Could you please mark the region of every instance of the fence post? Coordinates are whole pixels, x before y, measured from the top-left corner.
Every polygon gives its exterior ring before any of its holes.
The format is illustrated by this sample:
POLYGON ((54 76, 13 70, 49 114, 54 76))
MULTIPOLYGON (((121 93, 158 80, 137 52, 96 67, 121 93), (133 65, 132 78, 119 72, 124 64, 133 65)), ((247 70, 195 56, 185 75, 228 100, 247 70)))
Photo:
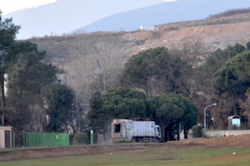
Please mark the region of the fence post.
POLYGON ((53 139, 54 137, 53 141, 53 145, 51 146, 55 146, 56 136, 56 135, 57 134, 53 133, 54 134, 53 139))
POLYGON ((44 147, 45 145, 45 133, 43 131, 43 136, 44 142, 43 140, 44 143, 44 147))
POLYGON ((90 131, 91 133, 90 132, 91 136, 91 140, 90 141, 92 146, 93 144, 93 130, 90 131))
MULTIPOLYGON (((23 147, 25 147, 25 135, 27 137, 27 133, 25 134, 23 130, 22 132, 23 138, 23 147)), ((26 140, 26 147, 27 145, 27 139, 26 140)))
POLYGON ((35 137, 34 132, 32 132, 33 138, 33 143, 34 147, 36 147, 35 144, 36 140, 35 142, 35 137))
POLYGON ((13 130, 12 140, 13 138, 13 143, 12 147, 15 148, 15 132, 13 130))

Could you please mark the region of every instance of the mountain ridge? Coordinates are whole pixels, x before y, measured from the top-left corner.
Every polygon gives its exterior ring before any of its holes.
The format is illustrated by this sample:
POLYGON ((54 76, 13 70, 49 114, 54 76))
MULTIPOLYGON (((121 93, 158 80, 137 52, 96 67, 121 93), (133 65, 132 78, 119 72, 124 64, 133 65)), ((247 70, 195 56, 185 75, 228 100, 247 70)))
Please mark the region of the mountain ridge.
POLYGON ((220 0, 220 4, 225 4, 224 6, 220 6, 216 0, 202 0, 204 1, 196 0, 180 0, 177 1, 161 4, 151 6, 131 11, 116 14, 106 17, 86 26, 82 27, 70 32, 71 33, 84 32, 107 31, 120 31, 121 29, 127 31, 133 31, 139 29, 140 26, 150 26, 182 21, 203 19, 209 16, 209 15, 216 14, 223 11, 235 8, 243 8, 250 7, 250 2, 245 0, 240 0, 240 3, 236 4, 234 0, 220 0), (172 17, 161 17, 161 15, 170 16, 172 17))
POLYGON ((3 18, 13 18, 13 22, 17 25, 21 25, 22 28, 17 36, 18 39, 25 39, 33 37, 39 37, 52 34, 51 33, 60 35, 67 32, 71 31, 80 27, 91 23, 99 19, 109 15, 114 14, 120 11, 125 11, 152 5, 152 4, 161 3, 164 1, 160 0, 154 0, 156 1, 148 0, 143 0, 131 1, 133 0, 125 1, 118 1, 108 0, 104 3, 97 0, 87 1, 89 0, 71 0, 73 1, 65 0, 59 0, 54 3, 45 5, 43 5, 38 7, 21 10, 5 15, 3 15, 3 18))

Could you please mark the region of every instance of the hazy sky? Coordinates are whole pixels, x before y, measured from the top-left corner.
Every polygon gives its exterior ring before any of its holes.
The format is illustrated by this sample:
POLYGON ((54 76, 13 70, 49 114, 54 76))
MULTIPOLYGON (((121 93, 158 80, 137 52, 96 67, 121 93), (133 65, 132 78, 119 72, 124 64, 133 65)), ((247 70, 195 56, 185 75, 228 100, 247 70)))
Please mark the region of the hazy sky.
POLYGON ((28 8, 36 7, 42 5, 50 3, 53 3, 57 1, 58 0, 0 0, 0 8, 3 13, 3 15, 6 15, 12 12, 23 9, 28 8))
MULTIPOLYGON (((0 8, 3 13, 3 15, 6 15, 12 12, 23 9, 35 7, 46 4, 51 3, 53 3, 57 1, 58 0, 0 0, 0 8)), ((162 1, 169 2, 176 1, 178 0, 164 0, 162 1)))

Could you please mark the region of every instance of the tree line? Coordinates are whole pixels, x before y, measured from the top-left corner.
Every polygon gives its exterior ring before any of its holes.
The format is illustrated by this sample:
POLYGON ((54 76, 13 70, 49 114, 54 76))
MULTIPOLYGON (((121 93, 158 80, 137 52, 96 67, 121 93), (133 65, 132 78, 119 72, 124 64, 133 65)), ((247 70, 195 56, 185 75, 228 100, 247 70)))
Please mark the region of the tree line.
POLYGON ((173 139, 175 135, 179 135, 179 125, 181 125, 185 131, 189 130, 192 126, 196 124, 198 110, 192 101, 178 94, 172 94, 168 95, 164 94, 155 96, 150 99, 147 99, 145 93, 123 87, 109 89, 102 97, 100 93, 96 92, 91 100, 91 109, 88 115, 90 122, 90 126, 95 132, 93 133, 99 133, 103 134, 110 133, 110 124, 113 119, 117 118, 122 119, 145 118, 149 118, 157 123, 161 126, 162 132, 162 141, 173 139))
POLYGON ((163 136, 162 141, 173 139, 175 135, 179 135, 179 126, 181 125, 186 132, 197 122, 198 109, 191 100, 187 98, 190 92, 189 92, 186 72, 188 72, 191 67, 188 63, 181 60, 181 57, 171 55, 166 47, 158 47, 158 48, 147 50, 134 55, 126 64, 120 79, 120 87, 110 89, 103 96, 99 91, 95 94, 90 103, 91 109, 88 115, 90 121, 90 125, 97 133, 109 133, 108 127, 112 119, 117 118, 131 119, 132 118, 149 118, 157 122, 161 127, 163 136))
POLYGON ((95 94, 91 101, 91 109, 88 116, 90 120, 90 126, 99 133, 106 132, 108 124, 114 118, 123 118, 146 117, 157 122, 161 126, 163 135, 163 141, 171 139, 177 133, 179 124, 182 125, 185 131, 189 130, 192 126, 199 123, 203 126, 204 109, 207 105, 216 102, 218 106, 208 111, 207 116, 209 128, 222 129, 226 129, 228 124, 227 119, 229 116, 238 114, 241 118, 243 128, 248 128, 248 125, 250 116, 248 103, 249 101, 249 70, 250 66, 249 62, 250 52, 249 50, 250 44, 248 42, 246 47, 239 44, 233 46, 229 46, 223 50, 219 49, 208 56, 203 64, 199 66, 194 66, 194 63, 190 63, 190 59, 177 56, 175 51, 162 47, 147 50, 139 53, 130 58, 126 64, 120 79, 120 87, 110 89, 103 96, 99 93, 95 94), (100 119, 101 123, 97 124, 100 119))
POLYGON ((16 35, 21 27, 13 24, 11 19, 2 20, 0 15, 0 74, 1 96, 1 110, 0 108, 1 117, 0 124, 13 126, 13 130, 17 132, 20 131, 40 131, 57 132, 67 130, 67 127, 70 122, 69 118, 71 118, 72 124, 75 117, 71 114, 74 114, 74 94, 71 89, 57 82, 57 75, 62 71, 51 64, 48 64, 43 62, 46 52, 39 50, 36 44, 34 44, 28 41, 16 41, 16 35))
MULTIPOLYGON (((56 82, 56 75, 63 71, 50 64, 44 63, 45 52, 40 50, 36 45, 28 41, 16 41, 15 37, 20 27, 13 24, 11 19, 2 20, 0 16, 0 81, 2 98, 1 103, 2 124, 11 125, 20 131, 35 131, 39 128, 44 131, 67 132, 83 132, 92 129, 105 135, 109 132, 108 126, 113 118, 149 118, 156 121, 162 127, 163 141, 172 139, 178 131, 180 124, 186 132, 194 125, 198 123, 203 124, 203 109, 209 104, 216 102, 217 106, 207 112, 208 126, 215 128, 227 128, 227 116, 236 114, 241 116, 243 127, 247 128, 250 121, 249 104, 249 70, 250 42, 243 46, 239 44, 229 46, 225 50, 219 49, 209 55, 201 66, 196 66, 196 60, 204 51, 201 41, 185 44, 181 47, 169 49, 164 47, 159 47, 141 52, 131 57, 122 69, 111 62, 116 53, 107 48, 104 41, 103 46, 105 57, 105 64, 92 58, 92 62, 97 62, 98 69, 96 73, 91 75, 91 79, 86 78, 92 93, 90 103, 90 110, 85 119, 81 112, 82 108, 80 101, 80 90, 77 92, 56 82), (8 84, 8 96, 6 96, 4 90, 7 73, 10 78, 8 84)), ((82 65, 90 64, 81 59, 82 65)), ((83 55, 86 48, 82 47, 83 55)), ((89 92, 84 94, 89 97, 89 92)), ((93 53, 97 50, 93 48, 93 53)), ((90 52, 85 55, 93 54, 90 52)))
POLYGON ((249 65, 250 50, 250 42, 246 43, 246 47, 239 44, 235 44, 234 46, 228 46, 225 50, 218 49, 208 57, 203 65, 199 69, 203 75, 202 74, 202 78, 207 81, 207 83, 212 85, 210 88, 212 92, 210 99, 219 104, 211 111, 210 117, 215 117, 213 124, 216 128, 227 128, 227 117, 231 115, 240 115, 242 123, 242 127, 249 128, 250 117, 249 114, 249 109, 245 104, 249 102, 247 97, 249 92, 248 90, 250 85, 249 75, 249 71, 250 63, 249 65))

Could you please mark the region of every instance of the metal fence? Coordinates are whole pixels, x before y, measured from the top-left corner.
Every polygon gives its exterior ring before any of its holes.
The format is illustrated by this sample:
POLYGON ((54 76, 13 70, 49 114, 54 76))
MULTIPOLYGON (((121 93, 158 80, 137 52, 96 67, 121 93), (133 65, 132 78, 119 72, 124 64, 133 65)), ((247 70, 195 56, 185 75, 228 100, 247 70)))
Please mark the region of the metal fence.
MULTIPOLYGON (((66 133, 54 133, 34 132, 16 131, 12 131, 12 148, 34 147, 55 146, 59 146, 78 145, 84 145, 92 143, 93 141, 91 142, 90 132, 76 133, 70 133, 72 134, 66 133)), ((100 143, 96 140, 98 139, 96 134, 96 137, 94 137, 94 143, 100 143)))
POLYGON ((69 134, 67 133, 43 133, 33 132, 30 132, 26 133, 26 147, 33 147, 50 146, 68 146, 70 143, 69 138, 69 134))

